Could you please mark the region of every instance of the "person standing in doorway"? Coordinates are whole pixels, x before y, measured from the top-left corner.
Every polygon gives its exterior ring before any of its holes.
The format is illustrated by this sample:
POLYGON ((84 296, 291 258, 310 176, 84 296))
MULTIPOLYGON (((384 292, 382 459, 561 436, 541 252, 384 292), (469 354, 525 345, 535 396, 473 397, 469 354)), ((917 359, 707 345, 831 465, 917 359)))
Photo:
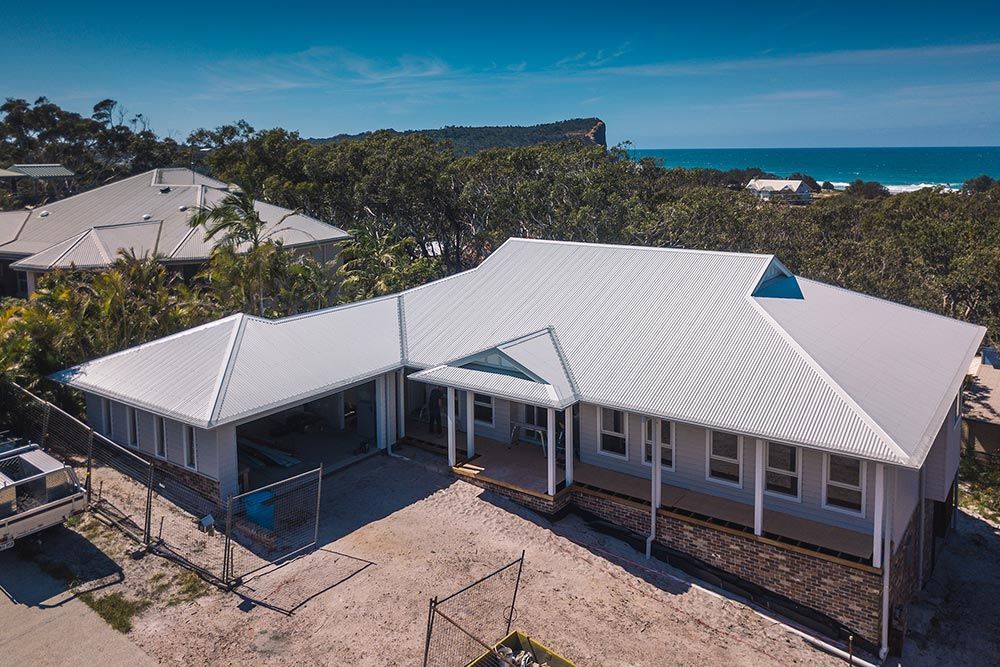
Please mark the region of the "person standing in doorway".
POLYGON ((430 393, 428 404, 430 419, 430 430, 432 434, 443 434, 442 421, 442 408, 444 404, 444 392, 441 387, 435 386, 430 393))

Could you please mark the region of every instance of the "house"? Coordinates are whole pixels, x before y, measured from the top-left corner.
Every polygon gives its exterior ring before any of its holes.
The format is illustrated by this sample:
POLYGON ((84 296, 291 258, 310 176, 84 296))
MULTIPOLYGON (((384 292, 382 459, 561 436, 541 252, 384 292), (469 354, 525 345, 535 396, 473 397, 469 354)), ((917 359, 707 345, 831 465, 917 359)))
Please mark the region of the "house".
POLYGON ((745 189, 763 201, 781 201, 789 203, 795 203, 808 204, 811 200, 812 192, 808 185, 800 180, 752 179, 748 183, 745 189))
POLYGON ((1000 353, 994 348, 987 347, 982 350, 981 356, 976 356, 969 368, 968 374, 970 379, 963 394, 963 443, 965 450, 983 458, 1000 458, 1000 353))
MULTIPOLYGON (((217 240, 205 241, 203 230, 190 228, 188 221, 198 208, 219 203, 229 191, 228 185, 185 168, 157 169, 124 179, 32 209, 0 212, 0 294, 25 296, 33 291, 38 275, 60 268, 99 269, 109 267, 122 249, 161 257, 165 264, 186 276, 193 275, 207 260, 217 240)), ((335 243, 350 237, 345 231, 310 217, 264 202, 257 202, 257 210, 269 227, 270 238, 282 241, 286 246, 314 252, 322 259, 333 256, 335 243)))
POLYGON ((818 612, 876 648, 887 648, 891 619, 899 620, 911 593, 925 581, 953 511, 959 452, 959 394, 984 328, 795 276, 775 256, 510 239, 477 268, 397 294, 274 321, 235 315, 63 371, 54 379, 85 392, 88 419, 95 428, 169 469, 216 501, 319 463, 332 469, 407 438, 442 447, 455 475, 552 515, 567 506, 582 508, 699 562, 818 612), (428 394, 435 386, 447 396, 445 434, 432 433, 428 426, 428 394), (302 467, 275 468, 262 463, 267 447, 293 457, 302 467))

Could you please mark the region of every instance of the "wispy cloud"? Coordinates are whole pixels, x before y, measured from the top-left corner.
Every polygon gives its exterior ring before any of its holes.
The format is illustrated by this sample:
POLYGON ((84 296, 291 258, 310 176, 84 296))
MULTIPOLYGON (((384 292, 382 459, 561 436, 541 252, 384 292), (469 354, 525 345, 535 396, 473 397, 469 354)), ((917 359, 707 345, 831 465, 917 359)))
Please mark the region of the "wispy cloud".
POLYGON ((746 99, 749 101, 772 102, 784 102, 826 100, 839 98, 842 94, 839 91, 831 89, 803 89, 799 90, 786 90, 754 95, 746 99))

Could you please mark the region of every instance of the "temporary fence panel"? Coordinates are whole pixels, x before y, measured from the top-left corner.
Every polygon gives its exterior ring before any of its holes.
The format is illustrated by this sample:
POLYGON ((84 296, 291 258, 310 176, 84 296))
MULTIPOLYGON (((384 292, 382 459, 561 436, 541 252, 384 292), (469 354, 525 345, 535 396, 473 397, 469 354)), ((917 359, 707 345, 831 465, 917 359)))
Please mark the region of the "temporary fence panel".
POLYGON ((484 653, 484 647, 493 645, 510 633, 511 624, 515 620, 517 595, 524 563, 524 551, 519 558, 460 590, 442 599, 434 598, 430 601, 425 640, 423 665, 439 667, 464 667, 484 653))
POLYGON ((227 540, 225 573, 228 581, 234 585, 248 575, 266 566, 306 552, 315 546, 318 540, 319 510, 322 479, 322 467, 231 498, 228 504, 226 519, 226 532, 227 540))

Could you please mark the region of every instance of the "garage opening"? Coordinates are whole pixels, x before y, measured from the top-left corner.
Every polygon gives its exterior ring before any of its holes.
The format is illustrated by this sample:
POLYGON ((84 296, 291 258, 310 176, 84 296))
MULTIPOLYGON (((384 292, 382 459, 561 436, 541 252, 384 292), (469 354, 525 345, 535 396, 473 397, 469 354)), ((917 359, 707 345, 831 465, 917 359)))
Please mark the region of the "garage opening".
POLYGON ((376 383, 369 381, 236 427, 240 488, 241 492, 249 491, 323 465, 325 473, 348 465, 377 451, 376 410, 376 383))

